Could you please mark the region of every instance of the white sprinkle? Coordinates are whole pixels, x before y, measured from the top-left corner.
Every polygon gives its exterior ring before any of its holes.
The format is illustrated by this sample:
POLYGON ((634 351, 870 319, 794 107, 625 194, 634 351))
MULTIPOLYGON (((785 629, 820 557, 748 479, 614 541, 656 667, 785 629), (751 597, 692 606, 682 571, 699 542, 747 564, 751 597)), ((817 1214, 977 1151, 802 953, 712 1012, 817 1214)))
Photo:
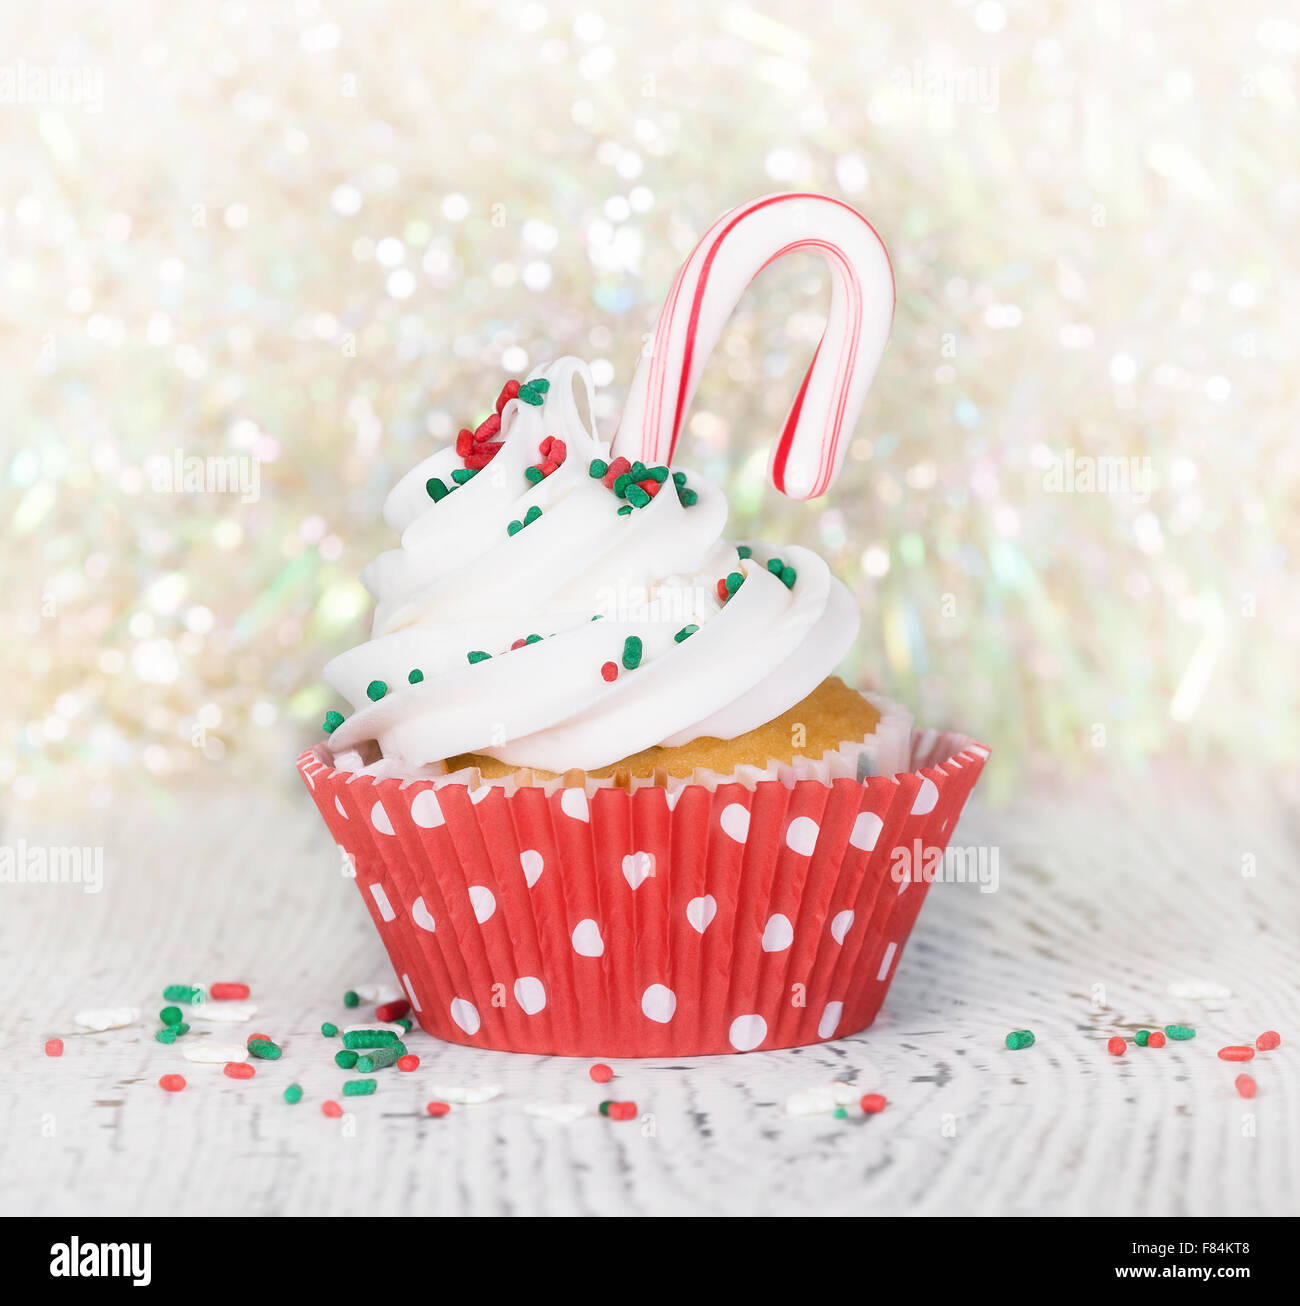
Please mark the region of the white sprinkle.
POLYGON ((397 1001, 405 998, 405 994, 400 986, 391 981, 378 981, 356 987, 354 991, 363 1002, 381 1004, 397 1001))
POLYGON ((234 1043, 223 1043, 209 1038, 199 1038, 193 1041, 186 1041, 182 1048, 185 1058, 191 1062, 209 1063, 246 1062, 250 1055, 245 1045, 234 1043))
POLYGON ((1175 997, 1199 1001, 1222 1000, 1231 997, 1231 990, 1226 986, 1210 980, 1192 978, 1180 981, 1171 982, 1167 988, 1168 995, 1175 997))
POLYGON ((539 1102, 525 1103, 525 1113, 535 1117, 564 1123, 568 1123, 587 1114, 587 1110, 582 1104, 558 1102, 539 1102))
POLYGON ((132 1007, 121 1007, 102 1009, 90 1009, 79 1012, 74 1017, 75 1024, 81 1028, 94 1031, 99 1031, 130 1026, 140 1019, 140 1009, 132 1007))
POLYGON ((786 1107, 787 1114, 794 1116, 806 1116, 832 1113, 838 1106, 846 1106, 852 1103, 857 1095, 855 1091, 850 1085, 838 1081, 811 1089, 801 1091, 793 1095, 787 1100, 786 1107))
POLYGON ((481 1086, 443 1085, 434 1085, 430 1091, 433 1098, 457 1104, 472 1105, 485 1103, 501 1095, 502 1087, 499 1083, 481 1086))
POLYGON ((192 1008, 190 1014, 191 1020, 214 1023, 240 1023, 249 1021, 257 1012, 257 1005, 251 1002, 224 1001, 216 1003, 206 1004, 192 1008))

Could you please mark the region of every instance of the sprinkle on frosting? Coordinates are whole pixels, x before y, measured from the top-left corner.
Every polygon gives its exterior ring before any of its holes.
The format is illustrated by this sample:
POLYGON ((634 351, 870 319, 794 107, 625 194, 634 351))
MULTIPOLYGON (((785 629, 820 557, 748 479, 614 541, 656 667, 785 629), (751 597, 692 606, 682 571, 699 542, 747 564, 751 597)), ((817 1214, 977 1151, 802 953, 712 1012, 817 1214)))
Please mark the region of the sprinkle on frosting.
POLYGON ((410 671, 408 675, 408 682, 413 685, 423 682, 424 676, 423 671, 417 668, 410 671))
POLYGON ((601 668, 601 674, 604 680, 608 682, 614 681, 618 675, 618 665, 612 661, 606 661, 601 668))
POLYGON ((635 669, 640 665, 643 651, 642 640, 636 636, 628 636, 624 642, 622 657, 622 665, 629 670, 635 669))
POLYGON ((724 603, 737 592, 744 581, 744 575, 739 572, 731 572, 724 579, 720 579, 717 583, 717 590, 719 598, 724 603))
POLYGON ((741 545, 737 547, 737 553, 740 559, 744 560, 752 557, 752 548, 747 545, 741 545))
POLYGON ((792 588, 796 578, 796 573, 793 567, 786 564, 779 558, 774 557, 769 559, 766 565, 767 570, 783 582, 787 589, 792 588))
POLYGON ((440 501, 450 492, 449 488, 441 478, 431 477, 426 483, 426 490, 430 497, 435 503, 440 501))
POLYGON ((593 479, 603 479, 608 469, 608 463, 604 460, 597 458, 590 461, 588 467, 589 476, 593 479))
POLYGON ((458 485, 462 485, 468 482, 477 473, 477 469, 467 469, 455 469, 451 474, 453 481, 458 485))
POLYGON ((384 681, 376 679, 371 681, 367 687, 367 697, 373 701, 378 701, 384 697, 388 691, 388 685, 384 681))
POLYGON ((695 624, 688 624, 674 634, 674 642, 681 643, 699 630, 699 626, 695 624))
POLYGON ((489 659, 492 655, 485 651, 479 650, 475 650, 467 653, 467 659, 470 664, 475 664, 489 659))
POLYGON ((542 510, 539 506, 534 505, 528 509, 522 521, 513 519, 507 526, 508 535, 513 536, 525 527, 540 518, 542 510))
POLYGON ((331 710, 326 713, 323 723, 323 729, 328 734, 333 733, 333 731, 343 724, 345 718, 342 713, 335 710, 331 710))

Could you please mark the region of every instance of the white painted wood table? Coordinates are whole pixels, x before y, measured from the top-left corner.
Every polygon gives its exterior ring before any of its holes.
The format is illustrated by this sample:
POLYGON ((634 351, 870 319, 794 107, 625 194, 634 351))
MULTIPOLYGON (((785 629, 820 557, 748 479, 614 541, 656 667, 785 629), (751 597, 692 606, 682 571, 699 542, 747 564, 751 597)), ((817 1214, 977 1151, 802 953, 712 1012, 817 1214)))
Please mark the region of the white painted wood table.
POLYGON ((0 1079, 0 1214, 163 1214, 1235 1214, 1300 1212, 1300 783, 1273 775, 1222 780, 1187 772, 1039 787, 1002 810, 974 802, 956 840, 999 850, 999 891, 949 884, 932 888, 877 1025, 863 1034, 811 1049, 676 1062, 619 1062, 612 1086, 591 1084, 585 1062, 478 1052, 411 1036, 424 1065, 411 1075, 387 1071, 380 1092, 333 1122, 318 1107, 341 1083, 319 1022, 344 1017, 339 994, 385 972, 379 941, 290 762, 284 785, 214 796, 180 791, 162 808, 140 802, 44 821, 7 814, 2 843, 103 845, 107 880, 97 896, 70 886, 0 885, 0 974, 4 1019, 0 1079), (286 1057, 241 1083, 152 1039, 165 981, 247 979, 261 1010, 254 1024, 283 1037, 286 1057), (789 1117, 788 1095, 836 1079, 889 1097, 888 1110, 872 1118, 789 1117), (643 1123, 537 1120, 524 1107, 540 1099, 596 1104, 603 1096, 636 1099, 643 1123), (1248 1103, 1232 1089, 1239 1068, 1216 1058, 1220 1045, 1250 1041, 1267 1027, 1282 1032, 1283 1046, 1250 1062, 1260 1093, 1248 1103), (500 1098, 435 1120, 422 1112, 434 1083, 504 1084, 500 1098), (1107 1056, 1106 1038, 1179 1019, 1198 1027, 1195 1041, 1107 1056), (76 1034, 75 1010, 128 1003, 146 1013, 135 1029, 76 1034), (1233 997, 1216 1004, 1171 996, 1166 986, 1189 976, 1229 986, 1233 997), (1030 1026, 1038 1044, 1018 1053, 1002 1047, 1006 1031, 1030 1026), (162 1093, 156 1079, 175 1069, 191 1082, 183 1094, 162 1093), (281 1101, 282 1086, 296 1079, 307 1094, 297 1107, 281 1101), (42 1042, 57 1034, 67 1041, 62 1059, 43 1057, 42 1042))

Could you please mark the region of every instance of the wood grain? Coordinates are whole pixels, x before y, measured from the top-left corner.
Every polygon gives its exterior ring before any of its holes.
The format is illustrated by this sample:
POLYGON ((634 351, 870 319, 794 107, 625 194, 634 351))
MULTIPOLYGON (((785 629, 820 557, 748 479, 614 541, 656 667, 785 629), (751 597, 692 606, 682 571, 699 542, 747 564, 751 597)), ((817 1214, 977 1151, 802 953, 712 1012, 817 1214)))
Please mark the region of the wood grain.
POLYGON ((681 1062, 620 1062, 613 1085, 591 1084, 586 1062, 485 1053, 411 1036, 424 1064, 414 1075, 385 1072, 380 1091, 340 1123, 318 1112, 343 1079, 318 1024, 343 1017, 342 990, 383 973, 383 952, 307 796, 292 787, 121 801, 110 811, 52 820, 7 818, 2 843, 102 845, 107 881, 97 896, 70 886, 0 885, 0 982, 6 1015, 0 1073, 0 1212, 7 1214, 1062 1214, 1272 1214, 1300 1212, 1300 839, 1295 778, 1175 772, 1034 788, 1000 811, 973 804, 956 841, 999 850, 998 892, 958 884, 933 887, 880 1018, 867 1033, 816 1048, 681 1062), (283 1038, 285 1057, 239 1083, 152 1040, 163 983, 246 979, 261 1009, 254 1025, 283 1038), (886 1112, 872 1118, 788 1117, 785 1098, 833 1078, 890 1098, 886 1112), (543 1121, 524 1113, 530 1100, 596 1102, 607 1096, 638 1101, 639 1123, 543 1121), (435 1082, 504 1084, 499 1100, 433 1120, 421 1111, 435 1082), (1178 1019, 1197 1026, 1194 1042, 1107 1056, 1106 1037, 1178 1019), (1234 1094, 1236 1068, 1215 1051, 1277 1028, 1284 1045, 1245 1066, 1260 1084, 1253 1103, 1234 1094), (80 1035, 71 1023, 77 1009, 130 1003, 146 1015, 132 1030, 80 1035), (1216 1005, 1169 996, 1168 983, 1189 976, 1226 983, 1234 996, 1216 1005), (1038 1037, 1033 1049, 1007 1052, 1004 1033, 1027 1025, 1038 1037), (157 1089, 157 1076, 179 1069, 191 1086, 178 1096, 157 1089), (279 1093, 292 1080, 305 1086, 304 1103, 288 1107, 279 1093), (41 1055, 45 1038, 66 1038, 62 1059, 41 1055))

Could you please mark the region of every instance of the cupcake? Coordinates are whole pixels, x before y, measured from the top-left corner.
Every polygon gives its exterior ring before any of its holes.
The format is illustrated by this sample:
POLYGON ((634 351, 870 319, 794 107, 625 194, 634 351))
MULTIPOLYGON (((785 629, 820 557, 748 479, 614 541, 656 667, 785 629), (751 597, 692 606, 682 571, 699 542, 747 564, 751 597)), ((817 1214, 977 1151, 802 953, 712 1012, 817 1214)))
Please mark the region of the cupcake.
POLYGON ((888 333, 893 290, 883 246, 856 212, 821 196, 771 196, 730 213, 712 227, 675 282, 612 446, 595 431, 592 374, 582 361, 565 357, 503 387, 490 417, 411 469, 388 494, 383 515, 401 541, 362 572, 376 605, 370 640, 332 659, 323 674, 345 707, 325 717, 326 738, 299 758, 299 769, 359 885, 420 1025, 439 1038, 493 1049, 580 1056, 677 1056, 797 1046, 858 1031, 874 1019, 927 886, 901 870, 915 848, 942 851, 988 752, 966 736, 913 732, 910 714, 885 698, 852 689, 834 674, 859 632, 857 603, 818 555, 804 548, 724 539, 727 506, 721 490, 671 456, 684 411, 717 332, 755 270, 786 249, 807 245, 826 253, 837 275, 828 331, 773 455, 773 480, 784 492, 807 498, 829 485, 888 333))

